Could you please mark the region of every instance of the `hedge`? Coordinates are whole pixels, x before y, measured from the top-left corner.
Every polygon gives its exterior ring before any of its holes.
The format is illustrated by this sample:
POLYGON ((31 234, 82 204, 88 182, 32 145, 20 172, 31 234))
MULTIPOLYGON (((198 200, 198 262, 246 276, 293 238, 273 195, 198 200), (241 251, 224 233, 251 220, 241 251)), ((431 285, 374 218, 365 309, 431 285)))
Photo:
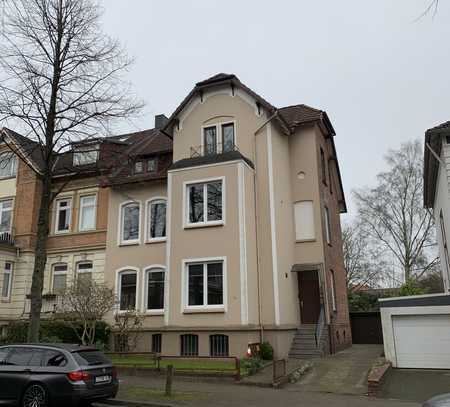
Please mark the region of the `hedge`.
MULTIPOLYGON (((73 328, 63 322, 56 320, 42 320, 40 326, 40 342, 45 343, 79 343, 80 341, 73 328)), ((0 341, 7 344, 12 343, 26 343, 29 321, 18 321, 9 323, 6 330, 6 335, 0 341)), ((102 321, 98 321, 96 328, 96 343, 98 346, 103 348, 107 346, 109 342, 110 328, 108 324, 102 321)), ((82 333, 82 327, 80 322, 78 332, 82 333)))

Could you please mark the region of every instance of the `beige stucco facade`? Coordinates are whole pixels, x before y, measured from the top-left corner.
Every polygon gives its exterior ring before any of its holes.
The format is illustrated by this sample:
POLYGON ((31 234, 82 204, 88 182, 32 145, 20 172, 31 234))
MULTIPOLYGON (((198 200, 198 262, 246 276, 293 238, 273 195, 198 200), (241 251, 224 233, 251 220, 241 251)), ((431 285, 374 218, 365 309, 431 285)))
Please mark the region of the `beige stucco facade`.
MULTIPOLYGON (((153 265, 165 267, 164 311, 159 315, 146 315, 144 325, 145 329, 138 346, 141 350, 150 350, 153 334, 162 334, 162 354, 180 355, 180 334, 194 334, 198 336, 198 355, 209 355, 208 336, 221 333, 229 337, 229 355, 243 357, 249 344, 266 340, 270 341, 279 357, 286 357, 297 328, 301 324, 298 276, 292 269, 294 264, 320 264, 322 299, 326 308, 326 323, 332 322, 324 241, 323 200, 320 189, 318 145, 323 135, 319 127, 312 125, 299 128, 290 137, 284 134, 264 109, 258 109, 252 97, 243 91, 221 88, 192 98, 178 116, 178 121, 173 132, 173 168, 169 169, 166 183, 149 182, 136 186, 113 188, 110 197, 107 245, 106 280, 117 285, 119 271, 134 270, 138 273, 137 302, 141 311, 145 312, 142 301, 145 296, 145 269, 153 265), (165 241, 152 246, 142 241, 132 246, 119 246, 118 241, 120 204, 132 199, 141 202, 160 196, 167 197, 167 236, 165 241), (223 303, 220 307, 187 307, 187 265, 193 263, 223 261, 223 303), (222 182, 223 213, 221 221, 210 224, 192 225, 187 222, 187 189, 189 185, 217 181, 222 182), (205 127, 234 123, 236 149, 243 158, 204 163, 189 158, 204 155, 203 132, 205 127), (301 201, 312 201, 315 238, 305 241, 296 241, 294 214, 294 204, 301 201), (180 159, 184 166, 176 167, 180 159)), ((147 216, 145 208, 141 213, 141 228, 145 227, 147 216)))

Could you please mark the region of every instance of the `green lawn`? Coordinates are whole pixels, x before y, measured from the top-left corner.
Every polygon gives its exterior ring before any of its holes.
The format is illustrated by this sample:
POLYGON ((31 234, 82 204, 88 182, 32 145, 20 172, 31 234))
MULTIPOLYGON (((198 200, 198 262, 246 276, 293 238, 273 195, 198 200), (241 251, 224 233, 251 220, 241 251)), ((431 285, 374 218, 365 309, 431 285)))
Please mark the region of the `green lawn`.
MULTIPOLYGON (((191 359, 162 359, 160 362, 160 367, 164 368, 172 364, 175 370, 194 371, 200 371, 207 370, 213 372, 234 372, 235 368, 235 364, 234 360, 223 360, 191 359)), ((108 356, 116 366, 130 367, 157 368, 157 363, 148 356, 132 355, 128 356, 108 355, 108 356)))

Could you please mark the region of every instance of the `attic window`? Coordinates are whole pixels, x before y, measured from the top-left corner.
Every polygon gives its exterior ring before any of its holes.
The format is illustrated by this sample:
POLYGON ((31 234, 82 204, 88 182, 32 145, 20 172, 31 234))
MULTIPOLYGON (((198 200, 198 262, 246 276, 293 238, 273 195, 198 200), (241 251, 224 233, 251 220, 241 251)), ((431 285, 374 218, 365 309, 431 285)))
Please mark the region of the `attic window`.
POLYGON ((142 173, 143 171, 143 162, 141 161, 136 161, 134 165, 134 172, 137 173, 142 173))
POLYGON ((155 172, 156 172, 157 166, 157 162, 156 158, 151 158, 153 159, 148 159, 147 164, 147 171, 152 173, 155 172))
POLYGON ((73 154, 73 165, 78 166, 97 163, 99 153, 98 149, 98 145, 93 145, 88 147, 78 148, 73 154))

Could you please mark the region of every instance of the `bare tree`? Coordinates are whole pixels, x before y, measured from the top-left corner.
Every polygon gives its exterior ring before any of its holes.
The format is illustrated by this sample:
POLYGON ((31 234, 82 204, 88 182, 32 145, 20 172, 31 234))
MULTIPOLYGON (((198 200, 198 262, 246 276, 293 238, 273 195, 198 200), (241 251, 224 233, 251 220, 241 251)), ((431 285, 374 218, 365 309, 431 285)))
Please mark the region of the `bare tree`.
POLYGON ((99 22, 101 14, 98 4, 93 0, 8 0, 6 3, 0 50, 0 118, 35 142, 30 150, 17 152, 24 159, 23 155, 38 157, 41 164, 39 169, 33 168, 41 182, 41 192, 35 248, 35 261, 32 280, 29 334, 29 341, 38 341, 44 272, 46 261, 46 245, 49 228, 49 208, 58 191, 54 190, 53 176, 58 154, 65 151, 73 142, 100 136, 109 128, 115 119, 130 117, 138 113, 142 106, 133 95, 123 77, 131 62, 117 42, 101 32, 99 22))
POLYGON ((433 217, 423 206, 423 153, 419 141, 404 143, 398 150, 392 150, 386 155, 387 171, 377 175, 377 187, 368 188, 354 192, 354 196, 358 207, 358 215, 365 232, 371 237, 380 241, 388 252, 392 254, 402 269, 404 281, 414 278, 419 278, 436 262, 436 256, 429 262, 430 252, 430 246, 434 245, 435 235, 433 217))
POLYGON ((373 239, 366 233, 360 223, 357 220, 352 223, 347 223, 343 225, 342 236, 343 242, 344 265, 346 270, 347 286, 348 290, 351 291, 359 287, 367 286, 376 287, 382 282, 384 273, 387 265, 386 260, 383 255, 383 248, 373 239))
POLYGON ((112 289, 103 284, 98 283, 90 279, 88 280, 79 280, 74 282, 70 287, 66 289, 62 298, 61 312, 57 316, 74 329, 82 344, 87 345, 95 344, 96 329, 97 323, 102 320, 105 315, 112 310, 116 302, 116 297, 112 289), (79 326, 80 322, 82 327, 82 333, 79 332, 79 326))
POLYGON ((138 341, 141 335, 144 318, 139 312, 133 309, 129 309, 122 312, 116 312, 114 315, 114 323, 113 327, 115 334, 115 351, 124 352, 133 351, 137 346, 138 341))

